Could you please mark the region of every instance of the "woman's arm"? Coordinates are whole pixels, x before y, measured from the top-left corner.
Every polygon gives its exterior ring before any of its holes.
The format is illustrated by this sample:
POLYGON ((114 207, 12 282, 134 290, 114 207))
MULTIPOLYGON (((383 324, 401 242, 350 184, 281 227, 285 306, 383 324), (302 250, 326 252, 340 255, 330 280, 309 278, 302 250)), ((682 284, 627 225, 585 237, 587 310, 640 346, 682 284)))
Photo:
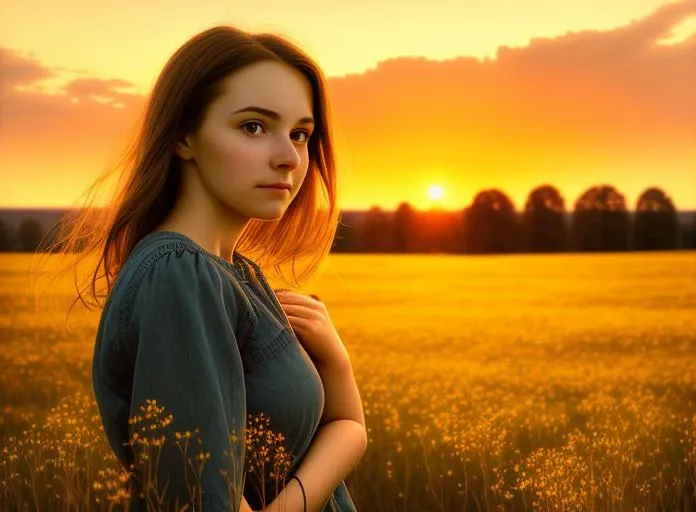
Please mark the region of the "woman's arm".
MULTIPOLYGON (((276 294, 294 332, 314 363, 321 378, 324 389, 325 403, 319 428, 308 450, 294 474, 301 480, 306 494, 308 512, 320 512, 336 488, 359 462, 367 447, 367 436, 361 400, 354 377, 348 353, 330 318, 325 305, 315 296, 310 298, 302 294, 279 290, 276 294)), ((288 477, 285 487, 268 507, 266 512, 303 512, 303 498, 299 483, 288 477)))
MULTIPOLYGON (((346 478, 361 459, 367 447, 367 437, 362 406, 350 363, 345 364, 325 365, 317 365, 325 390, 325 405, 321 423, 307 453, 299 467, 294 473, 302 482, 306 494, 308 512, 321 511, 337 486, 346 478)), ((298 481, 286 479, 286 486, 265 510, 267 512, 303 512, 303 497, 298 481)))
MULTIPOLYGON (((314 439, 301 464, 294 474, 301 480, 306 494, 308 512, 321 512, 335 489, 343 481, 362 458, 367 444, 365 432, 361 425, 351 420, 336 420, 320 426, 314 439)), ((263 512, 304 512, 304 499, 298 482, 294 479, 288 479, 284 488, 267 508, 263 512)))
POLYGON ((171 249, 143 269, 143 278, 130 296, 132 309, 123 327, 121 353, 108 346, 96 352, 94 368, 97 376, 110 364, 104 357, 117 355, 125 360, 132 357, 131 405, 122 411, 128 411, 128 435, 144 496, 131 496, 131 510, 155 501, 159 510, 172 510, 177 500, 180 505, 197 503, 205 511, 238 511, 244 479, 244 443, 232 443, 230 433, 234 432, 244 439, 247 410, 242 358, 233 326, 242 310, 222 296, 223 279, 206 257, 194 251, 177 252, 171 249), (153 409, 156 420, 163 409, 167 420, 157 424, 162 435, 173 441, 164 443, 153 460, 147 438, 152 439, 150 413, 153 409), (198 430, 199 446, 183 453, 174 433, 198 430), (190 468, 199 468, 199 450, 210 453, 205 469, 196 484, 199 489, 193 494, 190 468))
POLYGON ((323 384, 325 396, 325 402, 321 420, 322 424, 337 420, 352 420, 359 424, 366 430, 366 426, 361 399, 347 351, 345 357, 336 358, 330 363, 317 363, 316 367, 323 384))

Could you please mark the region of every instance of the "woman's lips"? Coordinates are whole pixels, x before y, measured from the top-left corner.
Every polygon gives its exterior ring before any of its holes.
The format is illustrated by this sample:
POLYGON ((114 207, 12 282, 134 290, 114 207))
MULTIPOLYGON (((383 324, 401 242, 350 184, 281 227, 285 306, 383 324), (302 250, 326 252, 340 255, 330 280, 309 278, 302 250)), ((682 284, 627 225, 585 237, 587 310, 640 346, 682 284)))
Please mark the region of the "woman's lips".
POLYGON ((270 191, 277 193, 286 193, 284 192, 290 193, 290 190, 286 188, 282 187, 258 187, 265 190, 270 191))

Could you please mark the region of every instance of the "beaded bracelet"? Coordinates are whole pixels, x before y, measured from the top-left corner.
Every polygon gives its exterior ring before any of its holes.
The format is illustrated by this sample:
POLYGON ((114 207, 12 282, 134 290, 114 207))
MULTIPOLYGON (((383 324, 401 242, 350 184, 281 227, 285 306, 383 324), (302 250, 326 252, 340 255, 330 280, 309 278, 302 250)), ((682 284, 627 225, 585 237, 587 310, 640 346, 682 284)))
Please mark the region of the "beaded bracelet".
POLYGON ((307 512, 307 501, 305 491, 302 483, 298 477, 294 475, 290 478, 292 479, 296 479, 298 482, 300 486, 302 492, 304 504, 304 512, 307 512))

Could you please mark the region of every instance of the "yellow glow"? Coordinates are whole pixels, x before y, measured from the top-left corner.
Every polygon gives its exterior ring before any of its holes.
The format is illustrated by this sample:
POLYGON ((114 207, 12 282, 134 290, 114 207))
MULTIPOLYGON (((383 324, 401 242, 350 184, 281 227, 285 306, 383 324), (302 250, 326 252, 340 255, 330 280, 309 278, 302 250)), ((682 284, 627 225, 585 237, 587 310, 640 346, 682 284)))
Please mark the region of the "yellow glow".
POLYGON ((444 194, 444 190, 441 186, 437 185, 433 185, 429 187, 428 192, 428 197, 433 200, 441 200, 444 194))

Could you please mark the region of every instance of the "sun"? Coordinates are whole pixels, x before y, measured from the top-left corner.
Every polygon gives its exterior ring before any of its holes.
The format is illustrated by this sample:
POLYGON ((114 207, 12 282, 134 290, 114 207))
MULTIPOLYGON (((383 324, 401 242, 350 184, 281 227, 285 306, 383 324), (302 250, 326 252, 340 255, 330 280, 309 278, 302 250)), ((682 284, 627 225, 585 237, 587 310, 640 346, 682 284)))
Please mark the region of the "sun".
POLYGON ((444 190, 442 186, 438 185, 431 185, 428 189, 428 197, 433 200, 439 200, 443 197, 444 193, 444 190))

